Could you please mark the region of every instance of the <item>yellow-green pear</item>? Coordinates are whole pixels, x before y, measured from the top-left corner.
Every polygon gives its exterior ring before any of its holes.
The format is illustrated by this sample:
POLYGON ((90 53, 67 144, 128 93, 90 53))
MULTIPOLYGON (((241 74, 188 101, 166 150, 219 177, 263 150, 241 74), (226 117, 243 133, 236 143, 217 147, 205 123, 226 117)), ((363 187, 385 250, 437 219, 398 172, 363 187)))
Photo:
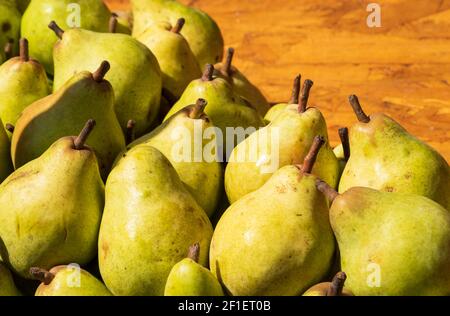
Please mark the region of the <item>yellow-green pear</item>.
POLYGON ((17 288, 14 282, 13 277, 11 273, 7 267, 0 260, 0 297, 5 296, 21 296, 20 292, 17 288))
POLYGON ((167 296, 223 296, 224 294, 220 284, 214 275, 207 269, 198 263, 200 249, 200 245, 197 243, 192 246, 189 249, 188 257, 176 264, 172 269, 169 275, 166 283, 164 295, 167 296))
MULTIPOLYGON (((167 158, 157 149, 142 143, 128 151, 111 172, 106 183, 106 203, 102 220, 98 244, 99 252, 99 264, 101 275, 107 287, 113 294, 129 296, 142 295, 163 295, 167 278, 174 265, 185 257, 187 248, 198 241, 202 249, 208 249, 213 229, 206 214, 187 190, 167 158)), ((208 261, 208 251, 200 253, 199 264, 205 266, 208 261)))
POLYGON ((349 131, 347 127, 339 128, 338 132, 341 140, 341 144, 340 144, 333 149, 333 153, 334 153, 339 162, 340 172, 340 176, 341 176, 350 157, 349 131))
MULTIPOLYGON (((290 100, 286 103, 281 103, 273 105, 268 111, 265 115, 264 118, 267 123, 269 123, 275 119, 278 114, 284 110, 289 104, 298 104, 299 102, 300 89, 301 81, 301 75, 299 75, 295 77, 293 86, 292 93, 290 100)), ((308 97, 308 95, 307 95, 303 97, 308 97)))
POLYGON ((344 272, 338 272, 333 278, 331 282, 324 282, 317 284, 313 286, 305 292, 302 296, 354 296, 351 292, 344 287, 345 281, 347 277, 344 272))
POLYGON ((4 48, 10 43, 10 47, 13 53, 17 51, 19 37, 20 35, 20 28, 21 14, 17 9, 14 0, 2 0, 0 3, 0 64, 8 58, 5 55, 4 48))
MULTIPOLYGON (((10 141, 7 134, 6 133, 5 129, 4 129, 0 127, 0 183, 12 173, 14 169, 13 166, 11 159, 10 152, 10 141)), ((2 120, 0 118, 0 124, 3 126, 2 120)))
POLYGON ((127 12, 121 12, 120 14, 116 13, 112 13, 109 24, 109 32, 112 33, 119 33, 124 34, 131 35, 131 24, 130 22, 131 18, 127 12))

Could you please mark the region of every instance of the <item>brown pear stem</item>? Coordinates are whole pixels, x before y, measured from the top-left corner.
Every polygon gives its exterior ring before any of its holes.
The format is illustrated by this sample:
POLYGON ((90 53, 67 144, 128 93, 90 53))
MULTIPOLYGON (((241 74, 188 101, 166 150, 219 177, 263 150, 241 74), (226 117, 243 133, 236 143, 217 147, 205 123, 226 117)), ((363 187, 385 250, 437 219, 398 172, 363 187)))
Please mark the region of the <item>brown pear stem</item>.
POLYGON ((63 33, 64 35, 64 30, 59 27, 55 21, 51 21, 49 25, 48 26, 50 29, 54 31, 54 32, 58 37, 58 38, 62 39, 63 33))
POLYGON ((179 18, 174 26, 172 27, 171 32, 179 34, 181 31, 185 23, 185 19, 183 18, 179 18))
POLYGON ((188 253, 188 258, 189 258, 198 263, 199 261, 200 249, 200 245, 198 242, 190 246, 188 253))
POLYGON ((232 64, 234 56, 235 51, 234 48, 230 47, 231 48, 228 48, 226 57, 225 62, 222 67, 222 72, 227 76, 231 76, 232 74, 232 70, 231 72, 232 66, 232 64))
POLYGON ((4 50, 4 52, 6 60, 8 60, 13 57, 14 52, 13 51, 13 43, 12 41, 8 41, 5 45, 4 50))
POLYGON ((301 76, 299 73, 299 75, 295 77, 293 86, 292 93, 291 97, 288 103, 291 104, 298 104, 299 102, 300 87, 301 81, 301 76))
POLYGON ((344 157, 345 161, 348 161, 350 157, 350 149, 349 136, 349 132, 347 127, 343 127, 345 128, 340 128, 338 131, 341 141, 343 148, 344 153, 344 157))
POLYGON ((349 97, 349 101, 356 115, 358 120, 363 123, 369 123, 370 121, 370 117, 366 115, 361 106, 358 97, 355 95, 350 95, 349 97))
POLYGON ((326 296, 341 296, 347 276, 344 272, 338 272, 334 277, 327 292, 326 296))
POLYGON ((299 100, 299 104, 298 111, 299 113, 303 113, 306 111, 309 97, 310 91, 313 85, 313 81, 308 79, 306 79, 303 84, 299 100))
POLYGON ((45 285, 49 285, 54 278, 55 276, 54 274, 44 269, 36 267, 31 267, 29 271, 30 274, 32 278, 41 282, 45 284, 45 285))
POLYGON ((91 119, 89 119, 86 123, 84 127, 74 141, 74 147, 76 150, 80 150, 84 148, 85 143, 88 137, 94 128, 96 124, 95 120, 91 119))
POLYGON ((112 13, 110 18, 109 21, 108 29, 110 33, 116 33, 117 29, 118 20, 117 19, 118 15, 116 13, 112 13))
POLYGON ((318 154, 321 148, 325 141, 324 137, 318 135, 318 136, 315 137, 308 153, 304 159, 304 161, 301 170, 304 173, 311 173, 318 154))
POLYGON ((11 133, 15 132, 14 131, 14 127, 15 129, 14 125, 10 124, 11 123, 6 123, 5 125, 5 129, 11 133))
POLYGON ((323 193, 331 203, 333 202, 335 198, 339 195, 339 193, 325 182, 323 180, 317 179, 316 181, 316 185, 317 189, 323 193))
POLYGON ((211 81, 213 80, 214 66, 211 64, 207 64, 204 71, 201 79, 204 81, 211 81))
POLYGON ((192 119, 199 119, 202 114, 204 114, 204 110, 207 104, 207 101, 201 98, 197 100, 195 105, 193 106, 191 112, 190 110, 189 117, 192 119))
POLYGON ((94 81, 99 82, 101 82, 104 78, 106 74, 110 69, 110 65, 108 61, 103 61, 98 69, 92 74, 94 81))
POLYGON ((20 60, 24 62, 28 62, 29 60, 29 53, 28 40, 25 38, 21 38, 19 42, 20 52, 20 60))
POLYGON ((126 141, 127 145, 134 141, 135 139, 135 129, 136 121, 134 120, 130 120, 127 122, 126 133, 126 141))

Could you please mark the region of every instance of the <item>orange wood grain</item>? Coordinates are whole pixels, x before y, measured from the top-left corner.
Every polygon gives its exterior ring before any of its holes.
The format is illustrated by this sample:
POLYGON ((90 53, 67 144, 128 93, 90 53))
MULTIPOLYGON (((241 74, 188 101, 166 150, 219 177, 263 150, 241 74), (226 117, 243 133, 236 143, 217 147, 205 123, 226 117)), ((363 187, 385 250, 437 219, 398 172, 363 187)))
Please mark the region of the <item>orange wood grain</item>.
MULTIPOLYGON (((450 32, 450 0, 411 1, 407 0, 322 0, 180 0, 210 14, 218 23, 222 30, 226 44, 236 48, 236 64, 264 93, 270 101, 287 101, 290 95, 291 81, 298 72, 305 78, 311 78, 315 83, 309 104, 320 108, 327 119, 330 137, 334 145, 338 140, 337 129, 342 126, 351 126, 356 120, 347 101, 347 95, 354 93, 358 95, 367 113, 382 111, 392 116, 413 134, 432 145, 450 162, 450 32), (378 2, 381 6, 382 28, 367 28, 366 20, 368 13, 365 8, 369 2, 378 2)), ((108 5, 114 10, 124 11, 130 7, 127 0, 107 0, 108 5)))

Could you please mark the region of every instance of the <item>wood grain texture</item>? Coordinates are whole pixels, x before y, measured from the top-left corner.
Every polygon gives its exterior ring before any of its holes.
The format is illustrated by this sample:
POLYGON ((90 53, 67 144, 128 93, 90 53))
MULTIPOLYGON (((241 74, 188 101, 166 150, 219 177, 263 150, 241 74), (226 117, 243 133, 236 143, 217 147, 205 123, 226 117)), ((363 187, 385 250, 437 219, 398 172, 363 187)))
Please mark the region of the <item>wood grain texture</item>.
MULTIPOLYGON (((236 64, 264 93, 270 101, 287 101, 290 95, 291 82, 297 73, 315 82, 309 104, 321 108, 327 121, 332 144, 338 144, 338 127, 351 126, 356 120, 347 101, 348 94, 357 94, 367 113, 385 112, 401 123, 406 129, 438 150, 450 162, 450 31, 450 0, 411 1, 407 0, 381 0, 375 1, 357 0, 180 0, 210 14, 218 23, 223 33, 226 44, 236 49, 236 64), (365 8, 369 2, 377 2, 381 5, 382 28, 369 28, 366 23, 368 13, 365 8)), ((108 5, 115 10, 127 10, 129 6, 127 0, 107 0, 108 5)))

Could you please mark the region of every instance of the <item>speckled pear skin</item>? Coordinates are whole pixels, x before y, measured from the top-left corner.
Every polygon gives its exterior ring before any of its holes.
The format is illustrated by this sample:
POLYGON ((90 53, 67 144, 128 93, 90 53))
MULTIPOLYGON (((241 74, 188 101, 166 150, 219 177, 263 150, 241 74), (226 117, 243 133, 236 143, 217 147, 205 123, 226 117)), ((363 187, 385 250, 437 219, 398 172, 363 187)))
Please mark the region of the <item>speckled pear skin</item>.
MULTIPOLYGON (((0 128, 0 182, 1 182, 13 172, 14 170, 11 159, 10 152, 10 141, 7 135, 5 130, 0 128)), ((2 120, 0 118, 0 123, 3 126, 2 120)))
POLYGON ((281 104, 277 104, 271 107, 270 108, 265 115, 264 118, 267 124, 274 120, 289 104, 287 103, 279 103, 281 104))
POLYGON ((73 267, 67 266, 57 266, 48 271, 56 275, 49 285, 42 283, 39 286, 36 291, 35 296, 112 296, 112 295, 103 283, 88 272, 82 269, 77 270, 73 267), (74 274, 79 272, 79 280, 77 275, 74 274), (79 284, 74 283, 74 281, 79 282, 79 284))
POLYGON ((173 267, 168 277, 164 294, 166 296, 223 296, 224 294, 219 282, 213 274, 207 269, 190 258, 185 258, 173 267))
POLYGON ((13 278, 11 273, 5 265, 0 261, 0 297, 5 296, 20 296, 22 295, 15 285, 14 282, 13 278))
MULTIPOLYGON (((213 229, 208 217, 185 188, 175 170, 167 159, 156 149, 143 143, 131 149, 112 171, 106 183, 106 203, 99 236, 99 265, 102 277, 109 290, 116 295, 134 296, 139 295, 163 295, 167 278, 173 266, 187 256, 187 248, 198 241, 202 249, 208 249, 213 229)), ((199 263, 205 266, 208 261, 208 251, 201 251, 199 263)))
POLYGON ((429 199, 421 196, 408 194, 382 192, 369 188, 355 187, 338 196, 334 201, 330 210, 330 221, 340 249, 342 270, 347 272, 346 287, 358 296, 365 295, 409 296, 436 295, 450 295, 450 213, 440 205, 429 199), (370 287, 368 281, 374 270, 372 265, 379 265, 380 271, 380 287, 370 287))
POLYGON ((393 119, 383 114, 373 114, 369 123, 357 123, 350 130, 350 141, 351 155, 342 175, 339 186, 339 192, 344 192, 352 187, 361 186, 391 192, 411 193, 427 197, 439 203, 446 208, 450 210, 450 170, 448 164, 440 154, 423 142, 411 135, 393 119))
POLYGON ((304 174, 295 166, 285 166, 276 172, 260 189, 245 196, 230 206, 221 218, 216 228, 211 242, 210 255, 211 271, 215 274, 229 294, 249 296, 284 295, 300 295, 311 286, 321 281, 331 268, 335 247, 335 242, 328 218, 328 206, 324 197, 315 187, 316 177, 308 174, 304 174))
POLYGON ((97 239, 104 202, 104 185, 100 175, 97 160, 92 150, 87 148, 79 150, 73 149, 75 137, 65 137, 56 142, 38 158, 28 163, 15 171, 0 185, 0 238, 5 246, 0 248, 1 257, 16 273, 25 278, 30 278, 29 269, 37 266, 48 270, 55 265, 74 262, 81 264, 88 263, 96 255, 97 239))
POLYGON ((14 0, 2 0, 0 3, 0 25, 5 26, 3 29, 0 29, 0 64, 4 62, 6 58, 4 53, 4 49, 6 45, 9 41, 13 41, 13 51, 16 52, 18 51, 18 45, 20 33, 20 26, 21 16, 15 5, 14 0))
POLYGON ((111 68, 104 78, 109 81, 114 89, 115 103, 115 111, 120 124, 125 133, 127 124, 131 118, 136 122, 135 129, 135 135, 140 136, 146 133, 157 116, 159 110, 162 85, 161 72, 158 62, 153 54, 146 46, 130 36, 125 34, 98 33, 81 29, 70 29, 65 31, 61 40, 55 44, 54 49, 55 74, 54 79, 54 92, 63 86, 74 74, 84 71, 95 71, 103 60, 107 60, 111 64, 111 68))
POLYGON ((325 119, 317 108, 309 108, 303 113, 299 113, 297 109, 298 105, 293 104, 287 108, 270 124, 251 135, 233 149, 225 173, 225 188, 229 201, 233 203, 245 195, 258 189, 269 179, 276 170, 269 173, 264 171, 271 163, 265 164, 261 163, 266 155, 270 160, 270 153, 272 149, 272 142, 260 141, 266 139, 271 139, 273 130, 279 130, 279 164, 277 169, 287 165, 296 164, 302 164, 316 135, 324 136, 326 142, 320 151, 312 172, 333 187, 337 187, 339 174, 339 164, 328 143, 328 135, 325 119), (249 148, 253 148, 258 145, 257 159, 251 159, 253 155, 249 148), (266 133, 269 137, 260 136, 266 133))
POLYGON ((167 21, 174 25, 180 17, 186 18, 186 23, 181 32, 188 42, 198 62, 200 68, 203 68, 206 63, 214 64, 222 60, 224 45, 224 41, 220 29, 214 20, 207 14, 195 8, 190 7, 173 0, 131 0, 134 20, 133 27, 133 36, 138 36, 151 26, 161 21, 167 21))
POLYGON ((105 5, 102 0, 32 0, 23 16, 21 26, 21 35, 29 40, 30 44, 30 55, 40 61, 46 69, 47 73, 54 74, 53 63, 53 47, 58 39, 48 28, 49 22, 54 21, 62 28, 66 30, 74 25, 67 25, 68 21, 73 21, 73 19, 68 19, 70 14, 74 14, 73 4, 79 5, 80 23, 80 27, 86 30, 91 30, 101 32, 108 32, 108 26, 111 13, 105 5), (72 7, 72 11, 67 9, 72 7))
MULTIPOLYGON (((327 296, 327 293, 329 288, 331 284, 331 282, 323 282, 313 286, 304 293, 303 292, 302 296, 327 296)), ((353 296, 352 292, 345 288, 344 288, 340 296, 353 296)))

